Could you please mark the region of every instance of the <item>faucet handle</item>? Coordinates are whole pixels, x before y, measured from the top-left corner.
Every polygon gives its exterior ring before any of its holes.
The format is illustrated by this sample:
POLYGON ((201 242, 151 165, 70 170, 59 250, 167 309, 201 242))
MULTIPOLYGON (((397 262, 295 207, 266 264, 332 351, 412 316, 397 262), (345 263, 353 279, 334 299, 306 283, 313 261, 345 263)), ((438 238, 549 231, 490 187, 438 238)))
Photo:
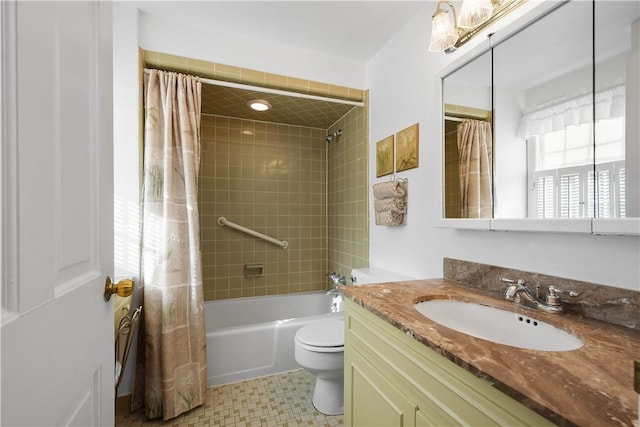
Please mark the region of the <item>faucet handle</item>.
POLYGON ((562 303, 559 293, 567 293, 570 297, 574 297, 579 295, 579 293, 574 291, 568 291, 562 290, 553 285, 549 285, 548 290, 546 297, 546 301, 548 305, 553 306, 560 306, 562 303))
POLYGON ((559 290, 555 287, 555 286, 551 285, 548 287, 548 291, 547 294, 545 298, 547 304, 551 306, 560 306, 562 303, 561 299, 558 293, 559 290))
POLYGON ((580 295, 580 293, 573 290, 564 290, 560 289, 553 285, 549 285, 549 286, 548 290, 549 294, 557 295, 557 293, 564 293, 568 294, 569 297, 576 297, 580 295))
POLYGON ((515 280, 502 277, 501 276, 500 280, 505 283, 509 284, 506 289, 505 294, 505 298, 509 300, 514 300, 519 298, 518 292, 523 291, 529 292, 528 288, 527 288, 523 279, 519 279, 515 280))

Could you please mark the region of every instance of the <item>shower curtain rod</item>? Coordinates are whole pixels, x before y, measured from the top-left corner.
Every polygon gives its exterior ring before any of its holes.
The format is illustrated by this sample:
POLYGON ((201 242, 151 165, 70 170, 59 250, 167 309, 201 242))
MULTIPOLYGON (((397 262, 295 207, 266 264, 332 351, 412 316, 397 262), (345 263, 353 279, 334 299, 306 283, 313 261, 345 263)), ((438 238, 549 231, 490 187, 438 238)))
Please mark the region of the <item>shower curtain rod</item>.
MULTIPOLYGON (((243 84, 200 77, 199 78, 201 82, 207 84, 232 88, 247 90, 271 94, 288 96, 298 98, 329 102, 347 105, 362 107, 365 106, 363 102, 345 100, 314 95, 268 88, 243 84)), ((144 72, 147 74, 152 70, 145 67, 144 72)))
POLYGON ((476 120, 480 121, 489 122, 489 118, 481 118, 469 116, 456 116, 446 115, 445 114, 444 119, 450 121, 462 122, 465 120, 476 120))

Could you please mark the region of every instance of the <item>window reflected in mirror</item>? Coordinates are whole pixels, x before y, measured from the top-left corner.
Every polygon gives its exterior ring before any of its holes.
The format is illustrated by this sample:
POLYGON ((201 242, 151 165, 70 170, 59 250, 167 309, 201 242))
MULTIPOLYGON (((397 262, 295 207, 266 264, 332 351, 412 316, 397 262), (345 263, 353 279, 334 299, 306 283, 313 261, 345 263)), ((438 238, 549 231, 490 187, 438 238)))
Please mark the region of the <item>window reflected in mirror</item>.
POLYGON ((492 153, 492 204, 490 218, 619 218, 640 216, 640 1, 574 1, 560 5, 549 13, 511 35, 443 79, 443 98, 445 106, 444 189, 444 213, 446 218, 479 218, 464 208, 464 183, 459 183, 460 191, 457 195, 455 179, 465 175, 460 169, 465 160, 456 159, 452 141, 457 140, 459 120, 479 118, 455 114, 456 110, 488 110, 493 142, 492 153))
POLYGON ((597 120, 594 127, 592 123, 585 123, 538 135, 527 141, 534 152, 530 154, 535 163, 530 172, 530 187, 534 189, 531 217, 537 218, 626 217, 626 211, 624 176, 625 170, 624 133, 625 120, 624 116, 597 120), (596 150, 599 154, 594 176, 594 155, 592 134, 598 136, 598 144, 596 150), (580 203, 584 197, 585 203, 580 203))
POLYGON ((495 218, 582 218, 591 217, 589 210, 589 173, 593 171, 593 134, 589 128, 592 121, 592 6, 589 2, 575 1, 563 5, 493 48, 494 68, 494 108, 496 115, 496 170, 495 218))

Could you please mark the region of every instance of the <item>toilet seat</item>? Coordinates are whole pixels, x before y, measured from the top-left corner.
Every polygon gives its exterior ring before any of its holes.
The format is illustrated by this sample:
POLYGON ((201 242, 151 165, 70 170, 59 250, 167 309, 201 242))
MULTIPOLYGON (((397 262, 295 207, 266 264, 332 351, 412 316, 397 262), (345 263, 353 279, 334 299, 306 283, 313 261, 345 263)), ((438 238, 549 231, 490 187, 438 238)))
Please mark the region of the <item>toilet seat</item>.
POLYGON ((344 351, 344 320, 332 320, 314 323, 301 328, 296 332, 295 341, 303 348, 310 351, 319 352, 339 352, 344 351))

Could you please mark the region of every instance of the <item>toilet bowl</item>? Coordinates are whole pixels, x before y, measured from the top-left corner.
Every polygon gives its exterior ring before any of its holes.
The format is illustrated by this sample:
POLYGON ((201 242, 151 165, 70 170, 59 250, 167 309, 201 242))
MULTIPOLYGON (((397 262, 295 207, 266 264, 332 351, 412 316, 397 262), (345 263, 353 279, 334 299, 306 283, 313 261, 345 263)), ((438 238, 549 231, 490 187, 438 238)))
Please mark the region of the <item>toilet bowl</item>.
MULTIPOLYGON (((298 330, 295 336, 295 360, 307 371, 316 376, 315 388, 312 400, 314 406, 318 411, 327 415, 338 415, 343 414, 344 408, 343 386, 344 380, 344 320, 327 320, 305 326, 298 330)), ((354 284, 361 285, 394 281, 411 280, 413 277, 375 268, 352 269, 351 280, 354 284)))
POLYGON ((316 377, 315 386, 312 401, 315 408, 320 412, 327 415, 338 415, 343 414, 344 408, 343 390, 344 364, 344 320, 330 320, 314 323, 300 328, 295 335, 295 360, 306 370, 316 377))

